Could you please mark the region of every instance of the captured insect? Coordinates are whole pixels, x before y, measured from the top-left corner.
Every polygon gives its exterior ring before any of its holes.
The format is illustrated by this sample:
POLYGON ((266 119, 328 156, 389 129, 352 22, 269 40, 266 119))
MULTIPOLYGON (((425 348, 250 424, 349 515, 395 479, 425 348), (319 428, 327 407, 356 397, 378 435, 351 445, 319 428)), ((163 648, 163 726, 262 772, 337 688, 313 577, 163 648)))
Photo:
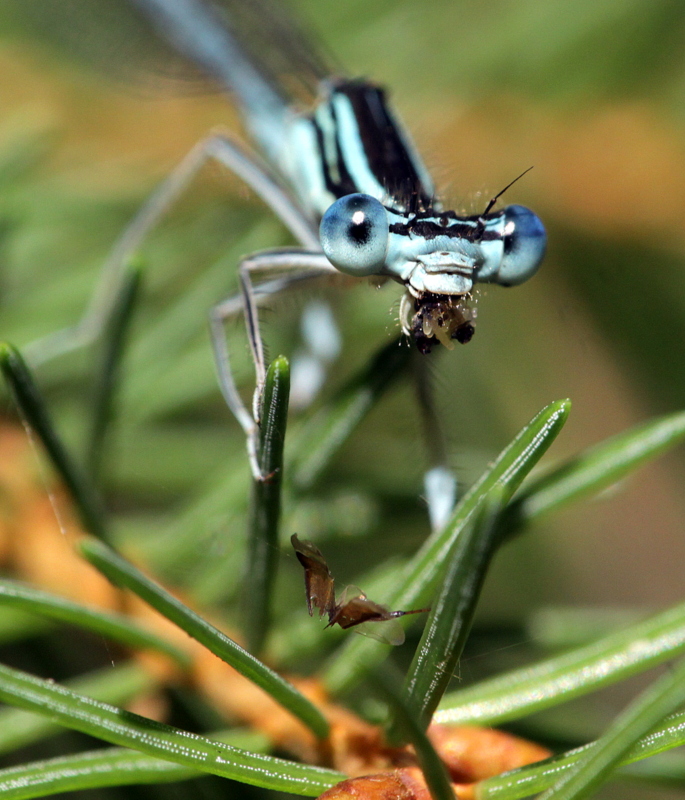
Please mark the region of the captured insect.
MULTIPOLYGON (((493 211, 502 190, 477 214, 464 217, 442 207, 430 176, 389 105, 384 90, 365 80, 350 80, 327 67, 280 5, 266 0, 129 0, 166 41, 233 95, 260 155, 226 135, 212 135, 198 143, 141 210, 113 250, 99 292, 76 334, 88 338, 106 316, 107 299, 131 256, 207 160, 216 159, 246 182, 272 209, 302 245, 250 254, 239 263, 240 296, 218 303, 210 312, 211 334, 221 392, 245 433, 252 474, 263 479, 258 457, 259 401, 266 374, 265 355, 259 328, 258 305, 288 286, 342 273, 356 278, 392 279, 405 288, 398 311, 401 330, 426 355, 437 344, 468 343, 475 330, 470 302, 475 284, 492 283, 508 287, 524 283, 538 270, 546 248, 546 231, 536 214, 519 204, 493 211), (243 311, 256 375, 256 388, 251 411, 242 401, 232 373, 224 328, 227 319, 243 311)), ((63 338, 51 344, 68 350, 63 338)))
POLYGON ((326 627, 330 627, 336 624, 345 629, 363 625, 363 629, 355 631, 383 642, 394 645, 403 644, 405 637, 403 629, 395 620, 402 616, 428 612, 429 608, 406 611, 392 611, 382 605, 369 600, 357 587, 349 586, 344 590, 338 603, 335 598, 334 579, 320 550, 310 542, 299 540, 297 534, 293 534, 290 539, 298 559, 305 570, 305 589, 309 614, 313 616, 314 608, 318 608, 320 617, 326 614, 329 621, 326 627), (364 623, 374 623, 372 627, 364 623), (381 626, 376 623, 386 623, 381 626))

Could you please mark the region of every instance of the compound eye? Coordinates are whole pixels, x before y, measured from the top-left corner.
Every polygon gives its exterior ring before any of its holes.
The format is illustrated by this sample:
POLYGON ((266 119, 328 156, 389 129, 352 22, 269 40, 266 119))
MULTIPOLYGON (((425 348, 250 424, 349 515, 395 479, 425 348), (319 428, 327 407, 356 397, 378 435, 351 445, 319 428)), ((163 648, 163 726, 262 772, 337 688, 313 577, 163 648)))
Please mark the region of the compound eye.
POLYGON ((380 202, 371 196, 363 194, 350 194, 339 199, 325 212, 320 225, 320 241, 324 253, 331 263, 342 272, 355 276, 367 276, 379 273, 384 265, 388 246, 389 222, 387 212, 380 202))
POLYGON ((527 280, 537 271, 545 254, 547 237, 542 223, 538 216, 528 209, 519 205, 510 205, 504 211, 505 220, 504 231, 504 251, 500 268, 497 274, 497 283, 507 286, 517 285, 527 280))

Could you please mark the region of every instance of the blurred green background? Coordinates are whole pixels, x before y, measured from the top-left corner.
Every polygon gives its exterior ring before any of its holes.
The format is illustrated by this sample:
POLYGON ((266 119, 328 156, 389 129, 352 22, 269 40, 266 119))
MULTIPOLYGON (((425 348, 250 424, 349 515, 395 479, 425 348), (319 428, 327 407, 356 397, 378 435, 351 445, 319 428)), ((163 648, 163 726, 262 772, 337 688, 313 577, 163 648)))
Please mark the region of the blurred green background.
MULTIPOLYGON (((546 0, 334 2, 299 0, 300 15, 352 76, 367 76, 388 88, 449 206, 471 214, 527 167, 535 166, 504 198, 534 208, 549 229, 549 254, 538 276, 524 287, 479 291, 477 332, 471 344, 430 358, 453 466, 465 487, 533 414, 552 399, 572 398, 572 417, 547 460, 560 459, 652 416, 685 407, 685 8, 678 0, 546 0)), ((267 209, 229 174, 211 164, 143 250, 147 270, 125 366, 105 474, 106 493, 122 538, 204 601, 227 602, 236 591, 247 465, 241 433, 220 399, 214 378, 206 322, 208 306, 236 289, 235 261, 246 252, 290 241, 267 209)), ((21 15, 7 7, 0 18, 0 335, 20 346, 79 319, 108 250, 144 198, 201 136, 216 125, 238 126, 236 113, 220 94, 156 92, 147 84, 108 79, 21 25, 21 15)), ((685 479, 682 453, 661 460, 604 497, 556 516, 503 550, 484 591, 481 626, 511 624, 539 606, 562 604, 658 608, 683 598, 685 479)), ((348 444, 316 492, 287 509, 283 533, 329 540, 325 552, 344 580, 354 577, 362 547, 365 564, 417 546, 428 530, 420 492, 426 461, 411 386, 404 382, 383 399, 348 444)), ((371 287, 364 284, 306 294, 330 299, 343 332, 344 350, 323 395, 327 396, 397 332, 398 286, 371 287)), ((44 365, 36 371, 62 429, 76 453, 82 447, 94 348, 44 365)), ((262 315, 271 354, 296 352, 302 297, 290 296, 262 315)), ((301 603, 301 574, 288 558, 280 589, 286 608, 301 603)), ((245 343, 238 323, 230 327, 234 350, 248 393, 251 379, 245 343)), ((487 650, 462 664, 463 678, 489 670, 487 650)), ((44 1, 51 14, 61 5, 44 1)))

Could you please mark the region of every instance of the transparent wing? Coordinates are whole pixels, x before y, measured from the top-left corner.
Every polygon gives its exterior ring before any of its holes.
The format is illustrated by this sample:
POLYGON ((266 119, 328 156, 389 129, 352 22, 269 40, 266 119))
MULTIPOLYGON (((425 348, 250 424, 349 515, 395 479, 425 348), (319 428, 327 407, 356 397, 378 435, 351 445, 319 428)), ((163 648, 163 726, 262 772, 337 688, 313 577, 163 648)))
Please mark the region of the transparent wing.
POLYGON ((384 621, 371 621, 359 624, 351 630, 356 633, 376 640, 389 645, 398 646, 404 643, 405 639, 405 633, 401 624, 397 619, 389 619, 384 621))
MULTIPOLYGON (((75 59, 120 80, 158 87, 161 78, 173 82, 172 90, 215 91, 217 87, 211 77, 227 88, 222 76, 214 74, 208 78, 207 73, 212 71, 200 45, 195 56, 188 50, 182 55, 156 28, 132 0, 5 0, 9 8, 14 28, 41 39, 70 59, 75 59)), ((208 8, 217 27, 225 27, 240 44, 241 49, 266 81, 286 100, 291 99, 308 104, 316 97, 318 83, 331 73, 319 51, 312 46, 301 25, 288 10, 287 3, 268 0, 197 0, 197 9, 208 8)), ((177 0, 162 0, 160 6, 178 7, 177 0)))
POLYGON ((388 607, 370 600, 357 586, 347 586, 341 595, 340 600, 331 613, 329 625, 337 624, 344 629, 351 629, 355 632, 391 645, 401 645, 405 640, 405 635, 403 627, 398 619, 403 616, 427 612, 427 608, 408 611, 392 611, 388 607))
POLYGON ((347 585, 340 596, 338 606, 343 607, 347 605, 352 601, 358 599, 363 600, 367 600, 365 593, 358 587, 354 585, 347 585))
POLYGON ((319 42, 314 45, 314 38, 292 12, 287 2, 274 2, 270 0, 212 0, 240 39, 242 45, 253 62, 273 85, 278 85, 282 94, 309 103, 315 99, 320 82, 332 74, 341 75, 341 70, 327 52, 325 59, 319 42))
POLYGON ((216 90, 200 68, 187 58, 181 55, 158 34, 144 16, 132 4, 123 0, 6 0, 6 8, 10 8, 15 29, 23 35, 38 39, 62 56, 129 84, 158 87, 167 79, 174 82, 174 90, 189 87, 200 91, 216 90))

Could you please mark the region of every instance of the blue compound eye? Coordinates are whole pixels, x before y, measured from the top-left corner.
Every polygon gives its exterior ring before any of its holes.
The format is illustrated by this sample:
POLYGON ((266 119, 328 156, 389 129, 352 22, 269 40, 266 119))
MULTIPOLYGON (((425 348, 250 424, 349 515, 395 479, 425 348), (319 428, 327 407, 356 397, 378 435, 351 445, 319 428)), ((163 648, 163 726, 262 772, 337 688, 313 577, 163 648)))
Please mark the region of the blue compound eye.
POLYGON ((545 254, 547 237, 541 220, 531 210, 519 205, 510 205, 504 211, 505 222, 504 227, 504 251, 500 267, 497 274, 497 281, 500 285, 509 286, 517 285, 529 279, 538 269, 545 254))
POLYGON ((331 263, 342 272, 355 276, 377 275, 384 265, 388 246, 389 222, 387 212, 380 202, 371 196, 363 194, 350 194, 339 199, 325 212, 320 225, 320 241, 324 253, 331 263))

